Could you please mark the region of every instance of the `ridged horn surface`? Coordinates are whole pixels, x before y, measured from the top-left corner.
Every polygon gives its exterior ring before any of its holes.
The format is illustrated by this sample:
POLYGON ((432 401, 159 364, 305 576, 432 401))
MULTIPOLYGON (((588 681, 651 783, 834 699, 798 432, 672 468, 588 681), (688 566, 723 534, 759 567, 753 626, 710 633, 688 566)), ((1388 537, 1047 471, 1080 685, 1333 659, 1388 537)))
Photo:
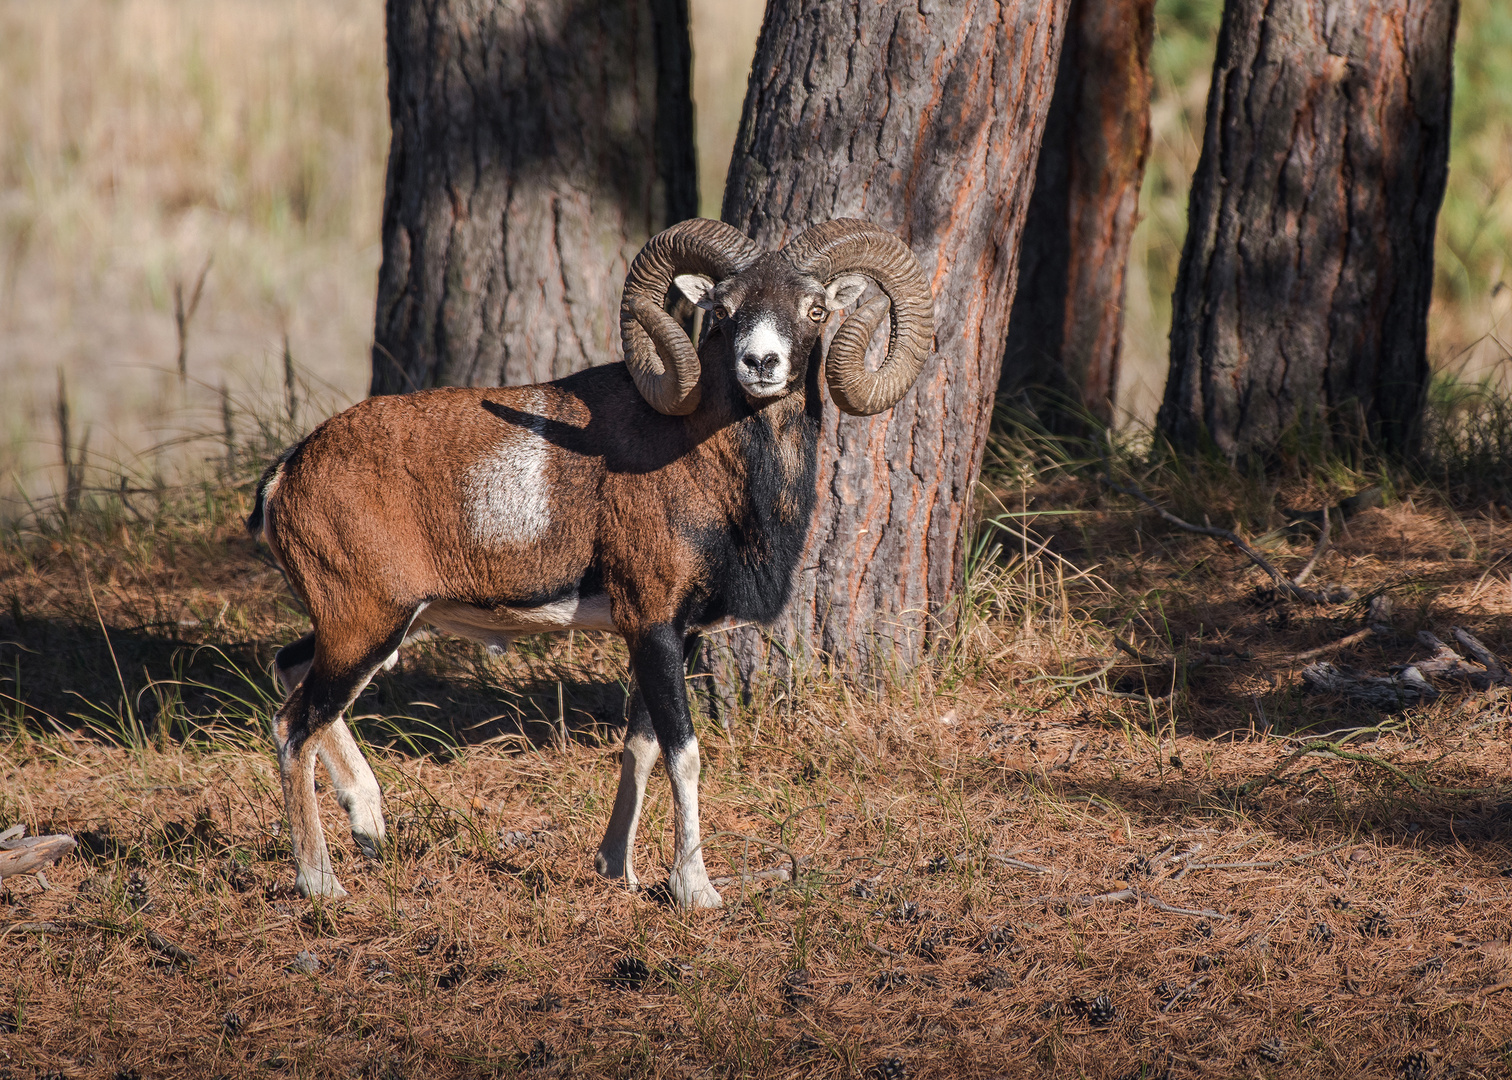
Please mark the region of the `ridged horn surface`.
POLYGON ((865 304, 849 318, 833 338, 825 361, 826 379, 833 401, 843 412, 860 416, 874 415, 895 405, 917 378, 933 346, 933 295, 916 256, 900 239, 872 223, 853 219, 839 219, 813 226, 789 243, 781 252, 797 268, 827 284, 844 273, 860 273, 874 280, 885 295, 865 304), (870 337, 890 306, 892 323, 886 359, 876 373, 865 370, 864 358, 870 337))
POLYGON ((677 321, 662 307, 676 275, 688 273, 704 274, 717 282, 746 268, 761 254, 757 244, 724 222, 706 219, 692 219, 673 225, 650 239, 633 261, 624 285, 620 318, 625 361, 639 392, 654 409, 668 415, 687 415, 699 405, 700 364, 695 347, 677 321))

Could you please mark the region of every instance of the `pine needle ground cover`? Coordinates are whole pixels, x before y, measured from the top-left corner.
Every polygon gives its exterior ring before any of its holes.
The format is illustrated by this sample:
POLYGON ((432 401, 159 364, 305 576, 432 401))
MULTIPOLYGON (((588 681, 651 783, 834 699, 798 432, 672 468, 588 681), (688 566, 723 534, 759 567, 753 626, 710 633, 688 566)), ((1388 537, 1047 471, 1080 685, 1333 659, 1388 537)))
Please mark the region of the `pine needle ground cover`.
MULTIPOLYGON (((100 502, 11 531, 0 558, 0 824, 75 835, 80 849, 39 878, 9 877, 0 898, 0 1075, 13 1077, 430 1076, 908 1077, 1507 1076, 1512 1034, 1512 852, 1507 689, 1442 683, 1438 699, 1384 712, 1308 688, 1299 672, 1315 659, 1378 678, 1430 654, 1415 635, 1466 628, 1495 653, 1512 656, 1512 526, 1500 508, 1461 514, 1426 496, 1396 495, 1346 521, 1314 575, 1354 596, 1322 607, 1277 600, 1264 577, 1230 548, 1173 530, 1083 480, 999 483, 997 532, 984 525, 966 612, 935 663, 872 692, 822 674, 760 689, 754 702, 700 721, 707 856, 726 906, 692 915, 594 876, 591 859, 612 805, 627 670, 616 638, 584 634, 529 642, 502 659, 444 639, 413 647, 358 700, 356 722, 385 790, 391 845, 381 864, 335 844, 347 899, 319 904, 296 897, 270 740, 271 652, 306 626, 265 555, 239 531, 245 487, 214 487, 137 517, 100 502), (1378 595, 1391 598, 1389 626, 1364 630, 1378 595)), ((1274 530, 1232 496, 1170 489, 1161 498, 1209 498, 1217 515, 1254 522, 1253 541, 1290 574, 1311 555, 1314 537, 1274 530)), ((635 854, 643 880, 664 878, 671 850, 670 793, 657 770, 635 854)), ((1330 493, 1303 482, 1256 496, 1267 506, 1324 504, 1330 493)), ((323 794, 328 834, 345 838, 344 814, 323 794)))

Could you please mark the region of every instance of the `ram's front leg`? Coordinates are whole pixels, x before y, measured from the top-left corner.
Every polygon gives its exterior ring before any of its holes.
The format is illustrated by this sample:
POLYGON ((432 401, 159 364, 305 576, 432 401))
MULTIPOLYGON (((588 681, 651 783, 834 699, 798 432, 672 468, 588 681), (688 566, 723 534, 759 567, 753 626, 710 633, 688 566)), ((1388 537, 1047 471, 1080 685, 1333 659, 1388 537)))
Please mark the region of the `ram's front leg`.
POLYGON ((675 822, 675 840, 673 864, 668 887, 677 904, 698 909, 718 907, 723 903, 707 877, 701 845, 698 802, 700 755, 688 704, 684 666, 684 644, 682 631, 670 624, 661 624, 648 629, 631 643, 634 673, 664 757, 673 795, 675 822))
POLYGON ((640 884, 633 868, 634 844, 645 791, 650 774, 660 754, 660 748, 653 725, 637 684, 632 694, 622 760, 621 775, 610 821, 596 857, 596 869, 600 875, 614 879, 624 879, 632 888, 640 884))

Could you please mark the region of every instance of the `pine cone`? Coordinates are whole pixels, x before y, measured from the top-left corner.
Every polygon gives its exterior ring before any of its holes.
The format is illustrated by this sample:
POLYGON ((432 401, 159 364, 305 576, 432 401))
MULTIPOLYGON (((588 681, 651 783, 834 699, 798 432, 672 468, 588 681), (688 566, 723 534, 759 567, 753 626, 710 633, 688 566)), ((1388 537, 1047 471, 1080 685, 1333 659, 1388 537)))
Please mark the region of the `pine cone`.
POLYGON ((975 951, 980 953, 997 954, 1002 952, 1012 945, 1015 939, 1014 931, 1010 928, 1005 926, 998 926, 989 930, 977 943, 974 947, 975 951))
POLYGON ((233 859, 225 859, 221 865, 221 873, 229 886, 238 893, 245 893, 257 887, 257 878, 248 868, 233 859))
POLYGON ((1309 940, 1322 944, 1330 941, 1334 938, 1334 933, 1329 925, 1325 923, 1319 922, 1310 927, 1307 932, 1307 936, 1309 940))
POLYGON ((134 911, 145 912, 151 908, 148 884, 145 874, 138 868, 130 873, 124 888, 123 899, 127 907, 134 911))
POLYGON ((523 1056, 523 1064, 530 1069, 542 1069, 548 1067, 556 1060, 556 1056, 548 1047, 544 1040, 537 1038, 529 1053, 523 1056))
POLYGON ((967 983, 971 988, 982 991, 993 991, 1009 988, 1012 984, 1011 976, 1001 968, 991 966, 987 966, 975 972, 967 978, 967 983))
POLYGON ((1087 1022, 1094 1027, 1106 1027, 1116 1019, 1120 1012, 1113 1005, 1113 999, 1106 994, 1099 994, 1090 1001, 1085 1002, 1083 1015, 1087 1017, 1087 1022))
POLYGON ((1385 913, 1378 911, 1361 920, 1358 926, 1359 931, 1364 937, 1391 938, 1394 932, 1388 921, 1385 913))
POLYGON ((1260 1043, 1256 1048, 1256 1052, 1261 1059, 1272 1064, 1278 1064, 1284 1061, 1286 1054, 1285 1044, 1278 1038, 1274 1038, 1260 1043))
POLYGON ((903 1061, 895 1056, 880 1060, 869 1071, 869 1076, 875 1080, 907 1080, 907 1070, 903 1061))
POLYGON ((1403 1080, 1428 1080, 1432 1072, 1432 1062, 1423 1051, 1413 1051, 1403 1058, 1398 1069, 1398 1076, 1403 1080))
POLYGON ((813 1001, 810 986, 810 972, 805 968, 798 968, 787 973, 783 978, 781 996, 790 1009, 796 1010, 813 1001))
POLYGON ((650 976, 651 972, 644 960, 631 956, 625 956, 616 961, 609 979, 610 984, 622 989, 639 990, 650 976))

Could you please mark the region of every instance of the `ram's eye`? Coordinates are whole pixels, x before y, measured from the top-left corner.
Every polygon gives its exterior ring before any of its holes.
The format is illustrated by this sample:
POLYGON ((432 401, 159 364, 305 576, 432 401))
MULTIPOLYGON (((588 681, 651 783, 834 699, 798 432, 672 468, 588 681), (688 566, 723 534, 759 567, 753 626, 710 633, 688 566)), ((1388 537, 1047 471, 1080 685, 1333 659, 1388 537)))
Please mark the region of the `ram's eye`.
POLYGON ((815 304, 809 311, 809 316, 813 321, 818 322, 823 321, 827 314, 827 310, 823 305, 815 304))
POLYGON ((712 310, 712 314, 716 320, 723 320, 729 317, 729 310, 723 305, 716 305, 712 310))

